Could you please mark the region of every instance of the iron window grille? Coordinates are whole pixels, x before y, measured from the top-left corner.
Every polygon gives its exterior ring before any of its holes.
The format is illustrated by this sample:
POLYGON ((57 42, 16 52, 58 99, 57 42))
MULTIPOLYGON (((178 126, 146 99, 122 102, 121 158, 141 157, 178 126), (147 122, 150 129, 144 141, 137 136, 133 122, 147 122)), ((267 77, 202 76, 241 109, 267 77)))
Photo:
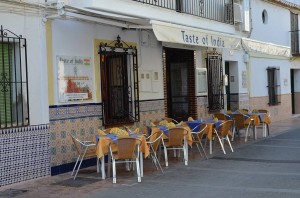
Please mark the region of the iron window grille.
POLYGON ((277 105, 281 102, 280 99, 280 87, 279 80, 277 79, 281 79, 279 77, 279 69, 274 67, 269 67, 268 66, 267 71, 268 87, 267 85, 268 91, 269 103, 267 103, 271 106, 272 105, 277 105))
POLYGON ((233 7, 233 0, 134 0, 132 1, 140 2, 146 4, 176 11, 177 12, 188 14, 208 19, 221 22, 223 23, 232 24, 234 23, 233 12, 234 12, 233 7))
POLYGON ((106 43, 101 43, 99 48, 101 75, 102 110, 103 120, 103 124, 106 126, 118 124, 121 124, 139 121, 139 98, 138 75, 138 66, 137 51, 136 47, 130 46, 126 43, 118 36, 116 40, 108 44, 106 43))
POLYGON ((209 111, 218 111, 222 109, 224 109, 224 96, 223 85, 224 87, 223 78, 222 57, 222 55, 215 52, 213 52, 207 54, 207 60, 206 58, 207 64, 207 70, 208 90, 208 105, 209 111))
POLYGON ((290 15, 291 21, 291 51, 292 55, 297 56, 299 56, 300 55, 299 44, 299 33, 298 18, 298 14, 292 13, 292 11, 290 15))
POLYGON ((21 36, 17 35, 9 30, 5 29, 1 25, 0 34, 0 129, 8 128, 25 126, 29 125, 28 81, 27 70, 27 60, 26 39, 21 36))

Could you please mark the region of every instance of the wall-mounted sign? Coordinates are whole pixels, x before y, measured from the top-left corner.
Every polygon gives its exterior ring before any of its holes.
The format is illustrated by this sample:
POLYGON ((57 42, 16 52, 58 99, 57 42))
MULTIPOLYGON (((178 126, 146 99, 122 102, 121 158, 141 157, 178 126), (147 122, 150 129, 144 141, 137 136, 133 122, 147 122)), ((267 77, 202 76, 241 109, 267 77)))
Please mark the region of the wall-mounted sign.
POLYGON ((236 49, 240 46, 241 40, 240 38, 232 35, 221 33, 200 29, 184 26, 168 23, 157 21, 151 20, 152 25, 155 36, 156 36, 157 40, 164 42, 181 44, 188 45, 201 46, 215 48, 227 48, 236 49), (169 33, 172 32, 172 34, 169 33))
POLYGON ((196 68, 196 96, 207 95, 207 72, 206 68, 196 68))
POLYGON ((58 82, 59 98, 59 102, 63 102, 89 100, 93 100, 93 72, 91 62, 91 57, 69 56, 57 56, 58 74, 58 82))

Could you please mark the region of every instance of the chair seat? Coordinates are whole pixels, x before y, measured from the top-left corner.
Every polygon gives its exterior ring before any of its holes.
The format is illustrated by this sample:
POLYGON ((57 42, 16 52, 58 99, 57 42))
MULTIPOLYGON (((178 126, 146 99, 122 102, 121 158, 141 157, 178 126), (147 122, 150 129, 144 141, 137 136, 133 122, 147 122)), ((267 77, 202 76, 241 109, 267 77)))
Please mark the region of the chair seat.
POLYGON ((170 144, 170 142, 166 141, 168 142, 164 142, 165 146, 168 147, 182 147, 183 146, 183 142, 181 145, 172 146, 174 145, 170 144))
MULTIPOLYGON (((117 153, 113 153, 113 157, 117 160, 121 159, 120 158, 119 154, 117 153)), ((132 160, 136 159, 136 155, 134 153, 130 159, 132 160)))

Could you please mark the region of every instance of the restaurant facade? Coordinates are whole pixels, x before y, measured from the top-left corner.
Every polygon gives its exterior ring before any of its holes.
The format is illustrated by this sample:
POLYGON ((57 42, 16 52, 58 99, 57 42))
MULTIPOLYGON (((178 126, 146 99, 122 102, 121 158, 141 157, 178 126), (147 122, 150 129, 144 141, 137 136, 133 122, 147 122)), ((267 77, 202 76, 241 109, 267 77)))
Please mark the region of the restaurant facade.
MULTIPOLYGON (((12 60, 13 69, 1 73, 21 73, 24 89, 20 88, 17 84, 13 84, 10 92, 0 96, 7 101, 6 97, 15 98, 1 106, 1 160, 5 165, 0 167, 1 177, 0 186, 45 176, 63 173, 72 170, 77 157, 75 148, 68 134, 72 134, 80 139, 92 140, 99 128, 128 125, 133 128, 147 126, 153 121, 166 117, 184 120, 191 116, 195 118, 210 118, 212 112, 232 110, 263 108, 270 110, 273 121, 290 118, 292 113, 290 69, 294 67, 293 76, 297 79, 299 66, 297 58, 291 59, 290 40, 280 34, 280 41, 260 37, 259 19, 244 14, 250 7, 255 5, 248 1, 238 1, 242 13, 234 19, 229 12, 229 17, 208 15, 200 18, 196 13, 188 13, 188 1, 182 4, 180 10, 176 7, 166 7, 133 1, 115 0, 115 8, 111 7, 112 3, 105 1, 70 1, 66 3, 50 2, 42 8, 34 3, 0 3, 3 9, 0 13, 1 36, 6 40, 9 34, 11 39, 2 41, 2 46, 13 41, 19 52, 13 47, 6 47, 7 60, 12 60), (272 77, 278 79, 280 87, 273 83, 272 89, 268 89, 272 77), (21 116, 14 113, 13 108, 22 112, 21 116), (23 57, 19 64, 18 56, 23 57), (20 97, 23 102, 19 105, 20 97)), ((231 1, 216 1, 216 7, 221 6, 228 12, 228 5, 231 1)), ((293 81, 295 97, 299 97, 300 83, 293 81)), ((96 164, 95 159, 84 160, 83 167, 96 164)), ((257 8, 262 9, 269 3, 259 1, 257 8)), ((289 16, 290 11, 280 5, 284 13, 289 16)), ((277 10, 279 5, 272 5, 270 10, 277 10)), ((294 107, 297 114, 299 107, 294 107)), ((5 83, 0 81, 3 88, 5 83)), ((291 21, 287 16, 285 20, 291 21)))

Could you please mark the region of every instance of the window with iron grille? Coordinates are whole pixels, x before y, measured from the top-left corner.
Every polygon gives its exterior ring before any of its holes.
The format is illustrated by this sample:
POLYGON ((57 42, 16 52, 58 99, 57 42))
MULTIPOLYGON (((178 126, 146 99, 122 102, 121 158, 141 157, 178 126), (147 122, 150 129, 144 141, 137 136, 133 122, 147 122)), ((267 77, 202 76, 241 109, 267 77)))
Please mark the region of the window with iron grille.
POLYGON ((278 68, 272 67, 268 67, 267 70, 267 74, 268 84, 267 89, 268 87, 269 105, 276 105, 280 103, 280 95, 279 72, 280 71, 278 68))
POLYGON ((207 54, 206 62, 207 66, 207 71, 208 91, 208 105, 209 111, 213 112, 214 111, 219 111, 224 108, 224 104, 223 81, 223 76, 222 59, 222 55, 215 52, 213 52, 207 54))
POLYGON ((291 50, 293 55, 299 55, 299 37, 298 18, 298 14, 292 13, 292 11, 290 16, 291 20, 291 50))
POLYGON ((103 118, 103 125, 108 126, 110 125, 125 124, 139 121, 139 99, 138 82, 137 51, 136 47, 127 45, 118 35, 117 40, 108 43, 101 43, 99 48, 101 75, 102 108, 103 118))
POLYGON ((6 29, 1 26, 0 35, 0 129, 16 127, 27 126, 29 123, 28 92, 27 71, 26 39, 23 38, 6 29))

